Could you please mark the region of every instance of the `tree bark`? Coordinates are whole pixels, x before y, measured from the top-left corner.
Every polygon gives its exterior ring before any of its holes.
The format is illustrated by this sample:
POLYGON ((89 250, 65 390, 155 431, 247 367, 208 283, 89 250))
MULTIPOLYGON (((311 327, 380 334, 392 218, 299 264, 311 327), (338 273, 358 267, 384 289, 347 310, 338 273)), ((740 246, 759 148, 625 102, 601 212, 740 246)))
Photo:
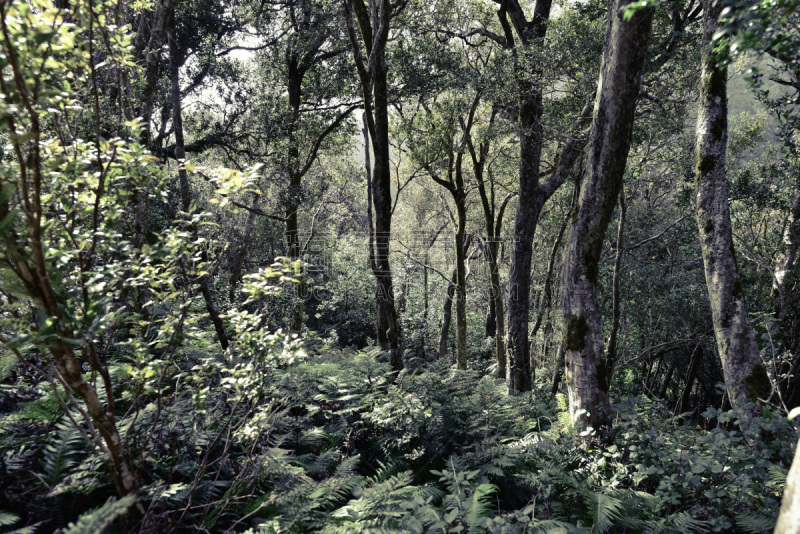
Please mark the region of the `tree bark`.
POLYGON ((135 56, 139 62, 144 65, 144 83, 141 96, 141 112, 144 126, 142 144, 148 146, 151 139, 151 123, 155 94, 161 62, 161 50, 167 35, 168 28, 177 0, 163 0, 156 3, 151 22, 147 20, 148 12, 143 12, 140 27, 134 42, 135 56))
MULTIPOLYGON (((496 306, 494 297, 492 293, 490 293, 488 300, 484 331, 484 338, 494 338, 497 332, 496 311, 496 306)), ((490 274, 492 269, 490 264, 490 274)), ((487 252, 487 258, 489 253, 487 252)))
POLYGON ((678 415, 687 411, 688 409, 689 400, 699 366, 702 359, 703 349, 702 344, 698 342, 691 356, 689 367, 684 388, 675 410, 675 415, 678 415))
MULTIPOLYGON (((497 367, 496 378, 505 378, 507 373, 507 361, 505 343, 505 317, 502 290, 499 269, 499 257, 500 241, 505 209, 514 194, 510 194, 505 197, 498 209, 495 203, 495 192, 494 181, 491 171, 486 164, 490 146, 490 139, 484 139, 478 146, 477 151, 469 132, 465 140, 471 156, 473 169, 480 196, 487 236, 486 241, 486 254, 489 265, 490 278, 489 309, 486 326, 486 336, 495 338, 495 356, 497 367), (487 191, 485 180, 485 171, 489 176, 489 190, 487 191)), ((489 130, 492 126, 497 112, 494 108, 489 121, 489 130)))
POLYGON ((620 282, 622 262, 624 251, 623 241, 624 237, 624 229, 626 210, 624 188, 621 188, 619 196, 619 218, 616 245, 615 263, 613 274, 613 291, 612 320, 611 331, 608 338, 608 345, 606 358, 607 364, 607 370, 609 385, 612 377, 617 355, 617 343, 621 314, 620 282))
MULTIPOLYGON (((457 368, 461 370, 467 370, 467 346, 466 295, 466 246, 465 241, 466 219, 466 195, 463 188, 463 179, 457 179, 460 186, 455 196, 458 219, 457 231, 455 235, 456 267, 456 286, 455 290, 456 300, 456 335, 457 349, 456 360, 457 368)), ((456 174, 461 175, 459 162, 456 174)))
MULTIPOLYGON (((176 140, 175 153, 178 164, 178 170, 183 212, 189 212, 191 205, 191 191, 187 173, 183 162, 185 158, 179 75, 179 62, 177 44, 175 32, 175 16, 174 9, 170 12, 167 34, 169 45, 171 94, 173 113, 173 126, 176 140)), ((213 301, 209 281, 209 274, 205 274, 199 277, 198 281, 206 306, 207 311, 214 326, 218 339, 223 350, 227 350, 229 343, 220 314, 213 301)), ((203 249, 202 260, 207 263, 207 254, 203 249)), ((192 230, 196 233, 196 227, 192 230)))
POLYGON ((770 332, 773 339, 783 338, 785 350, 796 352, 797 344, 797 336, 792 327, 792 319, 789 315, 790 299, 791 291, 787 296, 787 282, 791 284, 796 282, 798 251, 800 244, 800 179, 795 185, 797 191, 793 200, 791 210, 782 235, 782 247, 777 257, 772 284, 773 307, 776 319, 770 323, 770 332))
POLYGON ((658 397, 660 399, 665 399, 667 394, 668 388, 674 374, 675 366, 670 364, 667 371, 666 375, 659 392, 658 397))
POLYGON ((442 323, 439 337, 438 350, 439 358, 442 359, 446 357, 448 352, 448 342, 450 327, 452 319, 452 304, 456 289, 457 279, 457 268, 454 267, 450 282, 448 285, 443 306, 442 323))
POLYGON ((376 320, 377 340, 382 349, 389 351, 392 368, 397 371, 403 368, 400 327, 394 300, 392 275, 389 258, 393 206, 392 202, 388 110, 388 65, 386 59, 386 48, 391 20, 406 4, 394 8, 388 0, 378 0, 367 5, 361 0, 344 0, 345 22, 361 84, 365 115, 373 149, 374 165, 371 180, 371 192, 375 224, 373 273, 376 279, 376 320), (364 52, 355 32, 353 14, 357 19, 361 37, 366 46, 364 52))
POLYGON ((792 464, 789 472, 787 478, 786 486, 784 490, 781 507, 775 529, 773 534, 797 534, 800 527, 800 442, 798 442, 792 464))
POLYGON ((570 415, 577 432, 609 425, 611 417, 608 393, 608 381, 599 306, 596 293, 600 257, 604 239, 621 187, 631 141, 635 107, 651 32, 653 8, 640 8, 628 21, 622 16, 629 0, 612 0, 610 7, 586 170, 581 186, 577 210, 564 248, 562 264, 562 314, 566 370, 570 415))
MULTIPOLYGON (((523 67, 514 50, 515 66, 519 96, 519 129, 520 143, 519 198, 514 230, 515 243, 510 281, 508 347, 511 357, 508 363, 508 388, 510 393, 529 391, 531 387, 530 353, 528 336, 530 304, 531 260, 534 234, 545 199, 539 186, 539 179, 543 134, 541 119, 543 110, 542 86, 532 80, 533 76, 523 67)), ((552 0, 536 0, 531 23, 525 21, 520 7, 515 0, 508 3, 512 22, 523 45, 531 45, 541 48, 546 33, 552 0)), ((507 28, 506 41, 513 42, 513 36, 507 28)))
POLYGON ((695 178, 697 219, 706 280, 711 305, 714 330, 729 396, 732 406, 739 401, 755 401, 768 398, 772 390, 766 370, 761 360, 753 329, 749 321, 734 252, 725 167, 728 130, 727 121, 727 75, 725 67, 718 67, 710 50, 712 37, 717 28, 722 5, 709 0, 704 0, 704 30, 699 112, 697 121, 695 178))

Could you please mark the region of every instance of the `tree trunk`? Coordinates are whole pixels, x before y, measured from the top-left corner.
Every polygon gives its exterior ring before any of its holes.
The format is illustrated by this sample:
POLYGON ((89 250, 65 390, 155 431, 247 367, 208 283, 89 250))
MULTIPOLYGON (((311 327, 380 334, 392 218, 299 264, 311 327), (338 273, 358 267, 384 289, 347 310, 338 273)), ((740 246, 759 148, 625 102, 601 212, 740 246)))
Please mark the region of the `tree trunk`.
POLYGON ((426 349, 428 328, 429 306, 429 287, 428 275, 429 255, 428 250, 426 250, 425 263, 423 267, 423 289, 424 295, 422 328, 421 345, 423 358, 426 354, 426 349))
POLYGON ((344 11, 348 34, 362 88, 365 115, 370 136, 375 161, 371 180, 371 192, 375 223, 374 234, 374 259, 371 266, 377 283, 376 292, 376 320, 377 340, 381 348, 390 352, 390 361, 393 369, 397 371, 403 369, 400 327, 394 301, 392 276, 389 259, 393 202, 392 204, 388 108, 388 66, 386 60, 386 49, 391 19, 398 14, 388 2, 370 2, 369 7, 361 0, 344 0, 344 11), (362 52, 362 46, 355 32, 353 15, 355 15, 366 50, 362 52))
POLYGON ((505 326, 504 307, 500 282, 499 268, 497 259, 498 243, 495 241, 491 259, 490 258, 492 302, 494 302, 496 326, 495 345, 495 353, 497 365, 497 378, 505 378, 507 373, 507 360, 505 348, 505 326))
MULTIPOLYGON (((488 300, 486 317, 485 320, 485 327, 484 338, 491 338, 495 336, 497 332, 496 311, 496 307, 494 295, 490 293, 488 300)), ((490 260, 490 273, 493 268, 490 260)))
POLYGON ((154 104, 155 93, 159 76, 159 67, 161 63, 161 50, 168 32, 168 26, 173 23, 169 21, 174 15, 174 10, 177 0, 163 0, 156 3, 152 17, 152 21, 148 20, 149 13, 143 13, 138 33, 134 41, 135 54, 136 60, 144 66, 144 83, 141 95, 141 105, 140 112, 143 118, 144 128, 142 132, 143 145, 148 146, 151 140, 151 122, 154 104))
MULTIPOLYGON (((185 157, 179 77, 179 62, 175 29, 175 16, 173 8, 171 13, 167 32, 169 44, 171 94, 173 113, 173 126, 176 140, 175 147, 175 155, 178 162, 178 170, 183 211, 188 212, 191 206, 191 191, 187 173, 184 164, 185 157)), ((209 284, 209 274, 203 274, 198 281, 206 306, 207 311, 216 331, 218 339, 223 350, 228 348, 229 342, 219 312, 214 303, 209 284)), ((207 264, 207 255, 204 250, 202 256, 203 261, 207 264)), ((196 228, 192 230, 196 233, 196 228)))
MULTIPOLYGON (((542 296, 539 302, 539 308, 531 335, 532 337, 536 336, 546 313, 548 317, 548 325, 552 327, 549 321, 549 317, 552 306, 552 301, 553 291, 552 287, 553 275, 557 253, 574 207, 574 202, 564 219, 551 251, 542 296)), ((531 355, 530 367, 532 371, 535 371, 535 364, 533 355, 531 355)), ((543 362, 546 361, 546 350, 543 350, 543 362)), ((543 349, 548 341, 543 342, 543 349)))
POLYGON ((251 211, 249 211, 241 244, 233 260, 229 284, 229 300, 232 304, 234 301, 236 288, 241 279, 244 260, 247 254, 247 251, 250 246, 250 237, 252 232, 252 228, 256 215, 260 198, 260 195, 254 193, 251 207, 251 211))
POLYGON ((704 0, 704 22, 700 104, 697 125, 695 182, 697 217, 705 274, 711 306, 714 331, 732 406, 739 401, 755 401, 768 398, 771 392, 771 384, 760 356, 753 329, 749 322, 734 252, 725 170, 727 135, 727 113, 726 68, 716 66, 716 59, 709 51, 712 37, 718 26, 718 18, 723 6, 710 0, 704 0))
POLYGON ((698 368, 702 358, 703 351, 702 344, 698 343, 692 353, 685 385, 675 410, 675 415, 678 415, 687 411, 688 409, 689 399, 695 380, 698 368))
MULTIPOLYGON (((455 235, 456 263, 456 286, 455 290, 456 298, 456 343, 457 351, 456 358, 457 368, 461 370, 467 370, 467 347, 466 292, 466 247, 465 238, 466 216, 466 195, 463 190, 463 183, 455 195, 458 218, 458 228, 455 235)), ((456 173, 460 175, 460 163, 456 173)))
POLYGON ((558 352, 558 356, 551 390, 551 394, 554 396, 558 393, 561 381, 563 377, 563 373, 565 365, 565 353, 562 345, 558 352))
POLYGON ((454 268, 450 282, 448 285, 443 306, 442 323, 439 338, 438 350, 439 358, 442 359, 447 356, 448 348, 448 341, 450 328, 452 317, 452 304, 456 289, 457 279, 457 268, 454 268))
POLYGON ((797 266, 798 248, 800 244, 800 182, 796 186, 798 190, 793 201, 792 207, 782 237, 783 247, 776 261, 776 265, 772 288, 772 293, 776 318, 780 324, 786 316, 786 304, 785 285, 788 277, 793 273, 797 266))
POLYGON ((621 188, 619 196, 619 219, 616 246, 615 264, 613 274, 613 291, 612 320, 611 331, 609 335, 606 359, 609 386, 612 378, 617 355, 617 343, 621 312, 620 283, 622 260, 624 252, 623 242, 626 211, 624 188, 621 188))
MULTIPOLYGON (((489 313, 486 326, 486 337, 495 337, 495 355, 497 366, 497 378, 505 378, 507 373, 507 366, 505 344, 505 320, 499 269, 499 259, 500 239, 505 209, 513 194, 507 195, 496 211, 494 181, 490 170, 486 165, 491 142, 487 138, 481 142, 477 151, 472 141, 471 132, 465 132, 465 140, 472 159, 474 173, 479 192, 484 215, 484 221, 486 229, 486 252, 490 274, 489 313), (488 171, 490 182, 490 189, 487 193, 484 177, 484 171, 488 171)), ((497 112, 494 108, 489 121, 489 129, 493 125, 497 112)))
MULTIPOLYGON (((287 134, 288 148, 286 170, 289 180, 287 200, 285 215, 285 234, 288 253, 292 262, 301 262, 301 254, 299 236, 298 217, 299 201, 301 194, 302 175, 299 169, 299 149, 296 137, 296 131, 299 120, 304 70, 299 67, 297 56, 289 52, 288 65, 288 89, 289 111, 290 115, 287 134)), ((289 324, 289 329, 295 331, 302 331, 305 293, 306 286, 305 275, 305 269, 301 266, 297 275, 299 282, 294 288, 295 292, 289 324)))
POLYGON ((774 534, 797 534, 800 527, 800 442, 798 442, 792 464, 787 477, 786 486, 784 490, 781 506, 774 534))
POLYGON ((534 235, 544 201, 538 186, 543 130, 541 119, 543 108, 541 89, 529 89, 530 93, 520 106, 520 139, 519 202, 515 220, 514 237, 513 265, 509 282, 511 290, 509 302, 508 347, 510 354, 510 360, 508 364, 508 386, 510 392, 523 392, 531 389, 529 338, 528 334, 530 306, 531 261, 534 235))
POLYGON ((589 427, 609 426, 611 419, 602 327, 596 292, 600 257, 604 239, 621 187, 631 140, 635 108, 650 36, 653 14, 652 8, 640 8, 628 21, 622 16, 629 0, 613 0, 610 5, 608 22, 585 176, 582 181, 577 210, 570 229, 563 253, 561 295, 565 359, 570 415, 578 433, 589 427))
POLYGON ((669 365, 666 375, 659 392, 658 399, 665 399, 667 394, 669 384, 671 381, 674 374, 675 369, 675 365, 669 365))

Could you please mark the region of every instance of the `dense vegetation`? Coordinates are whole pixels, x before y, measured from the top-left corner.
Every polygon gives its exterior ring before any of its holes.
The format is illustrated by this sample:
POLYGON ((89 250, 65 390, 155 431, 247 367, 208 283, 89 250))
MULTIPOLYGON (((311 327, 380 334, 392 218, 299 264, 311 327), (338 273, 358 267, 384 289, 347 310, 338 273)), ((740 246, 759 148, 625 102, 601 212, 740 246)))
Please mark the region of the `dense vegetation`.
POLYGON ((731 2, 699 1, 399 0, 155 0, 123 4, 109 0, 0 0, 0 532, 494 532, 591 533, 798 532, 797 414, 800 406, 800 137, 800 23, 796 0, 731 2))

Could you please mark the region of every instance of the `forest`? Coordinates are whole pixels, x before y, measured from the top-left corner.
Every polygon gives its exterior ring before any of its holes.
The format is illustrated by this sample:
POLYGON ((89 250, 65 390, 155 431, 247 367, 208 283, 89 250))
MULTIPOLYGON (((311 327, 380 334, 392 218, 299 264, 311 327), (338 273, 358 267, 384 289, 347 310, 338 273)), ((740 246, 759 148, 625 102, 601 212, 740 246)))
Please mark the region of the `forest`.
POLYGON ((794 461, 800 429, 800 205, 800 0, 0 0, 0 533, 548 533, 800 533, 800 456, 794 461))

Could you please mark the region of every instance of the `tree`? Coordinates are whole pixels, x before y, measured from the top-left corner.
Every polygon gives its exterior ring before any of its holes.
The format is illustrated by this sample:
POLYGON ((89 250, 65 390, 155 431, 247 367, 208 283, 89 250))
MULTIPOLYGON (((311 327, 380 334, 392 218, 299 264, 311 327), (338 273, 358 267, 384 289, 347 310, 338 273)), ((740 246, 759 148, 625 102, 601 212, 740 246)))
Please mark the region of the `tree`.
MULTIPOLYGON (((491 39, 511 53, 516 102, 511 107, 511 114, 516 119, 519 138, 519 196, 513 236, 514 242, 512 269, 510 274, 509 321, 506 343, 510 358, 507 372, 509 393, 515 393, 530 390, 531 381, 529 331, 531 267, 534 234, 544 204, 565 181, 582 150, 584 140, 580 133, 574 134, 565 143, 548 179, 540 182, 542 175, 541 165, 544 136, 542 120, 544 105, 542 93, 544 85, 543 72, 539 57, 543 53, 552 3, 550 0, 539 0, 535 3, 530 21, 517 0, 494 0, 500 6, 497 15, 503 33, 500 35, 479 27, 464 34, 464 39, 474 34, 491 39)), ((575 129, 578 133, 589 117, 582 114, 575 129)))
POLYGON ((419 137, 425 139, 426 148, 424 152, 412 146, 416 158, 421 160, 421 164, 433 181, 449 192, 452 198, 456 210, 454 241, 456 259, 455 266, 454 290, 456 299, 456 361, 458 369, 466 370, 467 366, 467 346, 466 287, 467 268, 466 251, 468 244, 466 237, 467 213, 467 185, 464 173, 464 145, 475 123, 476 113, 480 104, 482 95, 480 90, 476 90, 474 95, 468 104, 455 97, 433 102, 432 107, 423 102, 424 114, 418 113, 413 117, 423 124, 419 137), (437 165, 436 161, 446 161, 445 166, 437 165))
MULTIPOLYGON (((163 289, 153 275, 175 275, 176 263, 151 267, 149 273, 139 268, 154 258, 123 238, 119 230, 124 225, 122 205, 132 190, 151 199, 153 170, 142 147, 122 141, 138 123, 126 122, 120 112, 115 119, 115 139, 107 140, 101 136, 102 112, 98 68, 102 60, 114 71, 127 70, 131 58, 120 34, 101 25, 99 19, 114 16, 114 4, 77 1, 67 13, 42 2, 0 3, 0 27, 2 34, 0 117, 14 156, 4 161, 0 175, 0 265, 0 292, 3 298, 2 342, 22 363, 48 380, 59 402, 88 445, 103 453, 119 495, 138 495, 140 485, 131 453, 116 424, 115 399, 107 357, 114 342, 115 331, 132 319, 124 305, 124 277, 131 276, 153 291, 163 289), (83 84, 70 85, 78 73, 88 77, 83 84), (83 374, 83 362, 91 368, 91 376, 83 374)), ((168 251, 154 246, 154 256, 168 251)))
MULTIPOLYGON (((486 232, 485 254, 489 264, 490 279, 489 296, 490 302, 486 333, 495 337, 495 357, 497 365, 496 377, 501 378, 507 377, 507 360, 504 336, 505 328, 505 315, 499 266, 499 255, 505 210, 510 200, 516 195, 516 191, 507 193, 498 207, 495 200, 496 190, 494 177, 490 166, 487 161, 491 143, 490 133, 478 143, 477 151, 471 134, 467 131, 466 142, 472 161, 473 170, 481 201, 486 232), (488 174, 488 189, 487 185, 486 174, 488 174)), ((498 110, 493 107, 488 126, 491 131, 498 110)))
POLYGON ((731 403, 751 401, 755 403, 770 396, 771 383, 760 357, 754 331, 749 321, 734 251, 725 167, 728 132, 727 115, 727 68, 718 64, 711 49, 712 38, 718 27, 722 6, 706 0, 704 4, 703 31, 704 48, 702 63, 699 109, 696 136, 696 155, 695 178, 697 219, 706 279, 711 306, 715 336, 731 403))
MULTIPOLYGON (((192 194, 187 171, 185 167, 185 158, 181 92, 180 83, 180 66, 182 62, 179 55, 176 33, 175 8, 168 13, 167 34, 169 47, 171 96, 173 116, 173 128, 175 135, 175 156, 178 161, 178 171, 182 203, 182 210, 186 215, 190 212, 192 204, 192 194)), ((200 276, 198 280, 209 317, 214 325, 219 342, 223 350, 227 350, 229 343, 223 322, 218 309, 214 302, 210 286, 210 273, 205 273, 200 276)), ((207 252, 203 248, 203 262, 208 262, 207 252)), ((197 230, 193 226, 193 232, 197 235, 197 230)))
POLYGON ((390 359, 393 369, 400 370, 403 366, 399 323, 395 303, 389 255, 393 206, 391 188, 389 129, 389 68, 386 56, 386 48, 392 21, 405 9, 408 0, 399 0, 394 4, 387 0, 379 0, 366 5, 363 0, 343 0, 346 26, 361 86, 364 103, 364 112, 374 158, 374 163, 368 186, 369 201, 375 217, 370 216, 370 263, 377 282, 376 293, 376 329, 379 346, 390 352, 390 359), (360 33, 356 33, 354 18, 360 33))
POLYGON ((798 443, 793 461, 787 477, 786 484, 783 495, 779 516, 774 530, 774 534, 792 534, 796 533, 800 524, 800 443, 798 443))
MULTIPOLYGON (((300 262, 302 254, 298 224, 298 211, 303 201, 302 180, 316 162, 319 151, 325 139, 342 124, 356 107, 346 102, 338 106, 333 102, 341 97, 341 87, 334 87, 340 76, 331 68, 326 68, 326 63, 345 52, 338 34, 336 13, 329 5, 306 0, 289 5, 286 10, 286 21, 282 24, 290 29, 285 41, 284 48, 279 55, 284 64, 279 70, 284 72, 288 97, 288 115, 285 129, 286 155, 282 170, 288 181, 285 197, 285 233, 289 257, 300 262), (307 95, 306 79, 309 74, 321 76, 313 70, 323 71, 322 77, 328 78, 328 85, 307 95), (322 110, 330 107, 339 108, 332 117, 328 118, 329 113, 316 112, 315 108, 322 110), (324 128, 315 131, 308 125, 323 121, 327 122, 324 128), (301 154, 303 146, 307 146, 306 154, 301 154), (301 115, 307 118, 301 121, 301 115)), ((303 322, 303 302, 306 297, 306 278, 301 274, 297 288, 298 298, 290 322, 290 330, 301 330, 303 322)))
POLYGON ((620 192, 632 135, 635 108, 652 26, 653 8, 638 9, 630 18, 624 12, 630 1, 616 0, 610 3, 602 62, 587 159, 586 171, 581 183, 578 201, 563 252, 562 269, 562 325, 570 415, 577 431, 609 424, 611 415, 608 394, 608 383, 597 289, 600 256, 604 237, 620 192))

